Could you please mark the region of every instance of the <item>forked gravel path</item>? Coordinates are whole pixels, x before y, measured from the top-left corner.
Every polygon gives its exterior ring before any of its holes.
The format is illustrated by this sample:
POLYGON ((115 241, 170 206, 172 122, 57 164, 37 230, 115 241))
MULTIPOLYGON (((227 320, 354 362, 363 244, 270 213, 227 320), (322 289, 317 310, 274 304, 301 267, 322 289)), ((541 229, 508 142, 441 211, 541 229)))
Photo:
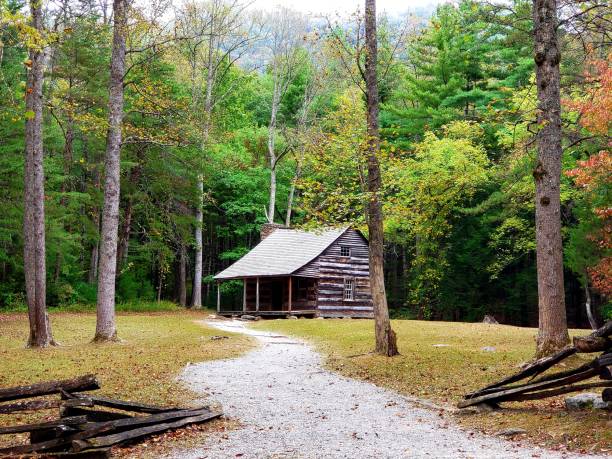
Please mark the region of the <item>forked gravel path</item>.
POLYGON ((588 457, 555 453, 535 448, 520 447, 496 437, 488 437, 462 430, 432 410, 426 409, 398 393, 327 371, 322 367, 321 358, 309 345, 297 340, 250 329, 242 321, 211 321, 206 324, 224 331, 243 333, 257 338, 262 346, 237 359, 213 361, 188 365, 180 379, 197 392, 221 403, 227 417, 238 419, 242 426, 229 432, 212 434, 196 449, 174 451, 171 457, 182 458, 378 458, 559 458, 588 457))

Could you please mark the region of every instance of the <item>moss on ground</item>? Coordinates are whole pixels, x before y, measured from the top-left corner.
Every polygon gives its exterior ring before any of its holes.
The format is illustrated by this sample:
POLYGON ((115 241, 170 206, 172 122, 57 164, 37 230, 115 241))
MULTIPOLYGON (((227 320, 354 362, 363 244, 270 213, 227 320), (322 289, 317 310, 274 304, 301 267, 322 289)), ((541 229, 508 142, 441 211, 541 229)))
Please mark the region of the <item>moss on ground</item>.
MULTIPOLYGON (((520 364, 534 358, 536 329, 484 324, 398 320, 392 322, 397 335, 401 356, 389 358, 371 354, 374 338, 372 321, 339 319, 317 320, 296 320, 274 320, 257 322, 255 327, 280 333, 289 334, 309 340, 327 357, 327 367, 344 375, 370 381, 410 396, 428 399, 443 404, 454 406, 464 393, 474 390, 517 371, 520 364), (492 347, 494 351, 482 349, 492 347)), ((499 412, 475 414, 468 416, 455 416, 458 423, 465 427, 491 433, 510 427, 521 427, 528 431, 526 436, 517 437, 515 441, 529 441, 549 448, 604 452, 612 450, 612 417, 609 412, 593 411, 568 412, 564 409, 563 396, 535 402, 506 404, 507 409, 499 412)), ((576 356, 566 363, 572 366, 589 361, 588 356, 576 356)), ((584 335, 587 330, 573 330, 573 334, 584 335)))

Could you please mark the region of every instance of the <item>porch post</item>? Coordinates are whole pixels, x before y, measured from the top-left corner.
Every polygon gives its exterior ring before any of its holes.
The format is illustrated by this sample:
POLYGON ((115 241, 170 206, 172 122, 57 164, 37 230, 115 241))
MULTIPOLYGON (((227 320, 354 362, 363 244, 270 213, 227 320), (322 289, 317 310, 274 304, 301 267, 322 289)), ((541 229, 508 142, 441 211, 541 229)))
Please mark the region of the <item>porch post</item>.
POLYGON ((221 298, 220 291, 220 282, 217 282, 217 313, 221 312, 220 311, 220 296, 221 298))
POLYGON ((291 312, 292 308, 292 278, 290 275, 288 278, 288 296, 289 294, 288 303, 288 311, 291 312))
POLYGON ((243 312, 246 312, 247 310, 247 278, 244 278, 243 281, 243 312))
POLYGON ((256 280, 256 310, 258 313, 259 309, 259 277, 257 277, 256 280))

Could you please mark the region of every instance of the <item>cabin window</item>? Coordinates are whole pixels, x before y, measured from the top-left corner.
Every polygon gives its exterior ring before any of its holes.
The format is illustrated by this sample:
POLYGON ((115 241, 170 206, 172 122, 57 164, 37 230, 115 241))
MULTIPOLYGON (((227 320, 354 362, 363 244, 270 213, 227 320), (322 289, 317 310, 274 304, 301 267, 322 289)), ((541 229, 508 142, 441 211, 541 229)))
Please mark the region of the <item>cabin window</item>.
POLYGON ((354 278, 345 278, 344 281, 344 300, 347 300, 352 301, 354 298, 354 291, 355 283, 354 278))
POLYGON ((340 255, 344 257, 350 257, 351 255, 351 251, 350 247, 346 246, 341 246, 340 249, 340 255))

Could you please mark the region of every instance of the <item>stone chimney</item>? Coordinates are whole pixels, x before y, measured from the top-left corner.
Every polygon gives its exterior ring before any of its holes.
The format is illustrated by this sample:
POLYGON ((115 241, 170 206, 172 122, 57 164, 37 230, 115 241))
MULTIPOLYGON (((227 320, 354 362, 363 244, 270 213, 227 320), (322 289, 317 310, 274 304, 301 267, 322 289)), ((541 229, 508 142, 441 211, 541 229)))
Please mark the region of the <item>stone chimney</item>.
POLYGON ((273 223, 264 223, 261 228, 260 231, 260 236, 261 240, 265 239, 268 236, 273 233, 276 229, 283 228, 287 228, 287 227, 281 224, 273 223))

